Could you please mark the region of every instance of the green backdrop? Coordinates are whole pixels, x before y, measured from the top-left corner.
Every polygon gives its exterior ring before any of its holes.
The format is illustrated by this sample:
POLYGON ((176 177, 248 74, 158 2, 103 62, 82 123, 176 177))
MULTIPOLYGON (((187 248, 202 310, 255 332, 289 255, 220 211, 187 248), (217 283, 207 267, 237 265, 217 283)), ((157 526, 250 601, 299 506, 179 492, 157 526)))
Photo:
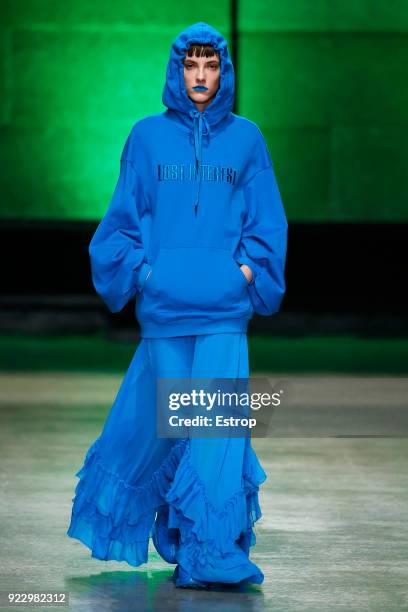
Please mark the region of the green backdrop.
MULTIPOLYGON (((238 15, 239 46, 238 113, 256 122, 267 139, 289 221, 314 222, 346 221, 357 222, 408 221, 408 168, 408 82, 406 74, 408 54, 408 2, 373 0, 291 0, 240 0, 238 15)), ((107 208, 118 176, 120 154, 126 137, 134 122, 146 115, 162 111, 161 96, 171 41, 183 28, 199 20, 206 21, 218 29, 230 40, 230 4, 222 1, 193 4, 188 1, 144 3, 128 0, 72 0, 68 3, 49 0, 2 0, 0 11, 0 143, 1 219, 28 219, 98 220, 107 208)))

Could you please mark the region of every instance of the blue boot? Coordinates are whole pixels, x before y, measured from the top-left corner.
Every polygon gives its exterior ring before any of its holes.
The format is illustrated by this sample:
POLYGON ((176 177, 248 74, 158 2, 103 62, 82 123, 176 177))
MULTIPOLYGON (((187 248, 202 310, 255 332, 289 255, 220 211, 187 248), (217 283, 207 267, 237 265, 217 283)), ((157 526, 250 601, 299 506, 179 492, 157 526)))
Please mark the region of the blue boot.
POLYGON ((173 574, 172 580, 177 587, 185 588, 204 589, 208 588, 208 583, 202 582, 194 579, 179 565, 177 565, 173 574))
POLYGON ((168 518, 169 512, 168 505, 159 507, 152 531, 152 540, 156 550, 163 559, 169 563, 173 564, 177 564, 176 555, 178 547, 178 537, 171 536, 168 527, 168 518))

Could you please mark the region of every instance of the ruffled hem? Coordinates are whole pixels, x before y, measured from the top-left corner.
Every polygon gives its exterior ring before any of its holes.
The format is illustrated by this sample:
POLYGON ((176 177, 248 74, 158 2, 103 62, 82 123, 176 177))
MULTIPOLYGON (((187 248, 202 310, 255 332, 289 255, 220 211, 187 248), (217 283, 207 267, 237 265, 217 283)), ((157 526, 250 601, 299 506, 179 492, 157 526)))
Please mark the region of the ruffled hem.
POLYGON ((259 487, 267 478, 251 446, 248 447, 249 456, 246 462, 242 482, 242 488, 229 499, 222 508, 216 509, 207 498, 204 484, 191 462, 189 439, 184 438, 174 444, 166 458, 147 483, 136 487, 127 483, 117 474, 107 469, 100 461, 99 437, 89 449, 83 465, 75 475, 80 479, 75 490, 71 520, 67 535, 80 541, 90 549, 93 557, 102 560, 124 561, 136 567, 148 561, 148 548, 157 509, 164 504, 169 504, 168 527, 180 529, 180 547, 176 559, 188 571, 195 572, 194 578, 198 579, 205 574, 207 580, 219 580, 225 582, 237 582, 245 579, 260 583, 263 579, 263 574, 248 558, 249 550, 257 541, 252 527, 262 515, 258 498, 259 487))
POLYGON ((100 460, 99 448, 100 438, 98 438, 88 450, 83 465, 75 475, 80 479, 76 487, 73 502, 71 521, 66 535, 79 540, 91 550, 92 556, 100 560, 108 560, 125 561, 135 567, 147 562, 149 541, 158 506, 163 505, 163 496, 169 488, 187 443, 187 439, 182 439, 173 446, 165 460, 147 483, 136 487, 127 483, 116 473, 106 468, 100 460))
POLYGON ((242 488, 229 498, 221 508, 215 508, 206 495, 205 487, 190 459, 190 447, 187 446, 178 467, 177 472, 165 499, 169 506, 168 528, 179 528, 181 543, 177 555, 177 560, 194 580, 204 581, 229 582, 235 583, 244 580, 261 584, 264 578, 263 574, 256 565, 248 559, 249 548, 257 542, 253 528, 255 523, 262 515, 258 497, 259 486, 265 481, 267 477, 259 462, 253 449, 249 446, 249 456, 243 476, 242 488))

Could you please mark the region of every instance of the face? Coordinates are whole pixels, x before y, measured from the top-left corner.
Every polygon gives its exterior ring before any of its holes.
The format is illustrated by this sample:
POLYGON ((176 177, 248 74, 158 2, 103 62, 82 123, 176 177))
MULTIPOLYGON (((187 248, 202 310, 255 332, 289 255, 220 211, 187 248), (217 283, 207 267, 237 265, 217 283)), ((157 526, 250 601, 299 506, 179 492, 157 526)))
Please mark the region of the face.
POLYGON ((187 94, 196 105, 199 111, 203 111, 214 98, 219 87, 220 77, 220 61, 217 55, 210 57, 198 57, 194 55, 193 57, 186 56, 183 61, 184 67, 184 81, 187 94))

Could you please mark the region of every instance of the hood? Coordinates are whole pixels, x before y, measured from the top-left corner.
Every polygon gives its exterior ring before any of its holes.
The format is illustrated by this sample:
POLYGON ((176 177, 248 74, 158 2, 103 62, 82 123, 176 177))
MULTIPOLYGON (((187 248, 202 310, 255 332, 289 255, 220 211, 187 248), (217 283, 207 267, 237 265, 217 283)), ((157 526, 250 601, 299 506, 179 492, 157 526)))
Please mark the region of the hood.
POLYGON ((196 171, 195 181, 196 185, 194 203, 196 214, 198 209, 201 180, 202 136, 205 135, 210 138, 217 125, 231 112, 234 100, 235 90, 235 77, 233 65, 230 58, 226 40, 215 28, 204 22, 198 22, 183 30, 172 43, 166 74, 166 82, 163 90, 162 101, 167 108, 175 114, 176 119, 192 132, 194 139, 194 148, 196 171), (182 61, 189 47, 192 42, 197 43, 210 44, 220 53, 220 83, 218 91, 213 99, 203 112, 199 111, 193 101, 188 97, 184 82, 184 67, 182 61))

